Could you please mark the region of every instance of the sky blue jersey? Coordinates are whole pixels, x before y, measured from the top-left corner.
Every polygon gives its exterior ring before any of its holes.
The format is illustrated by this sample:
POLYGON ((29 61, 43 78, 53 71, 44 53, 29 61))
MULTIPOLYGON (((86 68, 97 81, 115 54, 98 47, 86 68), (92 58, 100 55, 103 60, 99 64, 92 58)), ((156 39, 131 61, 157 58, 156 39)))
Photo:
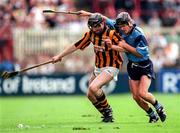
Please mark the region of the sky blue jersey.
MULTIPOLYGON (((134 55, 130 53, 126 53, 127 56, 129 60, 131 60, 133 62, 139 62, 144 61, 148 59, 149 59, 149 50, 147 41, 141 28, 135 25, 132 26, 134 26, 132 32, 127 36, 121 31, 119 31, 121 35, 126 42, 127 43, 133 47, 136 48, 136 51, 143 56, 141 58, 137 57, 134 55)), ((110 27, 115 29, 115 20, 107 19, 106 22, 106 24, 110 27)))

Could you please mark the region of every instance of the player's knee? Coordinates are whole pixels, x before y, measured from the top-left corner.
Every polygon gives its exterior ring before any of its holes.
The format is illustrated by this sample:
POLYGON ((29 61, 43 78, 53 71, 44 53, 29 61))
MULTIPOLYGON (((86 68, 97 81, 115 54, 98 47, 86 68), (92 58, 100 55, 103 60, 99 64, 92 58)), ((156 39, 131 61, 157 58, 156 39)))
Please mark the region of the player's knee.
POLYGON ((136 101, 139 101, 140 99, 141 98, 137 95, 133 95, 133 99, 136 101))
POLYGON ((89 100, 90 96, 90 95, 88 91, 86 95, 89 100))
POLYGON ((91 93, 96 93, 98 89, 99 88, 95 85, 90 84, 89 89, 89 91, 93 92, 91 93))
POLYGON ((89 90, 87 93, 88 94, 86 94, 88 99, 90 100, 92 98, 92 94, 89 90))
POLYGON ((148 92, 145 91, 139 91, 138 95, 143 98, 146 97, 146 93, 148 92))

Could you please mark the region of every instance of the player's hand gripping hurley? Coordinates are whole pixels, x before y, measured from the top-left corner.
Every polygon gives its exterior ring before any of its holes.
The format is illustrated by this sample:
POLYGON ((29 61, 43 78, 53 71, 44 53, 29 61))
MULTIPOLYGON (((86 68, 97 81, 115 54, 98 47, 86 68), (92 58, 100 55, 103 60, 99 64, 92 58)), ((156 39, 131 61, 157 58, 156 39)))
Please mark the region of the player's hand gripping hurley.
POLYGON ((21 71, 7 72, 8 71, 3 72, 1 76, 3 79, 7 79, 15 76, 19 74, 29 70, 35 68, 48 64, 54 62, 51 60, 44 62, 30 67, 19 70, 21 71))

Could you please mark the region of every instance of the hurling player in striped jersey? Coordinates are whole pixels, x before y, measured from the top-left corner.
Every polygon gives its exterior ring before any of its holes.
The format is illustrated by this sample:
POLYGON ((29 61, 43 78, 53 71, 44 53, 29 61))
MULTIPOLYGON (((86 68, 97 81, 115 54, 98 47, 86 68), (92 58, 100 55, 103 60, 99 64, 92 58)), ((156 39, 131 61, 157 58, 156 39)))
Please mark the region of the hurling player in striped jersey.
MULTIPOLYGON (((79 49, 83 50, 91 44, 94 46, 95 58, 95 64, 94 71, 93 71, 89 80, 89 85, 87 95, 88 98, 98 111, 102 114, 103 122, 113 122, 112 108, 111 107, 102 88, 102 87, 108 83, 112 80, 117 80, 117 77, 123 61, 121 54, 124 50, 125 49, 121 49, 121 52, 111 49, 107 48, 109 47, 104 44, 104 39, 108 38, 108 39, 112 41, 113 45, 113 46, 117 46, 121 38, 116 34, 114 30, 111 30, 106 26, 105 21, 100 14, 96 13, 89 16, 88 23, 89 31, 87 31, 81 39, 74 44, 68 47, 59 54, 55 56, 52 58, 53 62, 54 63, 60 61, 66 56, 74 52, 79 49)), ((83 65, 82 68, 83 70, 83 65)))

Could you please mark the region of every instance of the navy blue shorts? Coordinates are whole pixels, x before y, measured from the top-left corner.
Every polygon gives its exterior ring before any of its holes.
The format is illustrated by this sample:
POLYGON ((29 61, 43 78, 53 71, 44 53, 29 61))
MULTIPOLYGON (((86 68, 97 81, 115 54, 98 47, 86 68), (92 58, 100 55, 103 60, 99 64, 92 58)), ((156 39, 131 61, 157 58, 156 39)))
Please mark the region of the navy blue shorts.
POLYGON ((129 61, 127 65, 127 71, 130 79, 135 80, 140 80, 141 76, 146 75, 150 78, 153 79, 155 79, 155 73, 154 73, 152 61, 149 59, 141 62, 136 62, 138 63, 130 61, 129 61))

